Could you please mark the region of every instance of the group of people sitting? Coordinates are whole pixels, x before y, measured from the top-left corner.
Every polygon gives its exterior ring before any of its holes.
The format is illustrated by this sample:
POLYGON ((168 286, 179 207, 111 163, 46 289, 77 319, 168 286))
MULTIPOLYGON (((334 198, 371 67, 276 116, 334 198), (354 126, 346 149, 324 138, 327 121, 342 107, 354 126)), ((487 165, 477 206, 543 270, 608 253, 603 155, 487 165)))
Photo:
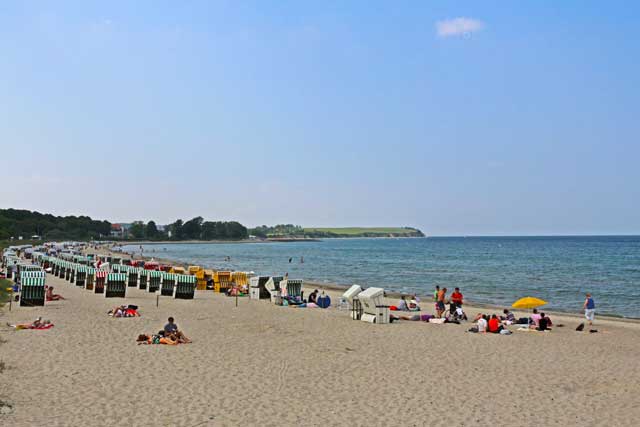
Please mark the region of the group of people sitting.
POLYGON ((468 332, 483 333, 493 333, 508 334, 512 333, 505 326, 516 324, 522 324, 531 329, 541 331, 551 330, 552 322, 550 318, 543 313, 539 313, 537 309, 534 309, 531 317, 527 318, 516 319, 514 313, 504 308, 502 316, 479 313, 474 319, 476 326, 472 327, 468 332))
POLYGON ((136 340, 138 344, 157 344, 174 345, 191 343, 192 341, 184 335, 184 333, 178 329, 173 317, 169 317, 168 322, 163 329, 156 334, 140 334, 136 340))
POLYGON ((401 296, 400 300, 397 306, 392 305, 390 308, 391 311, 420 311, 421 309, 418 303, 419 303, 420 299, 414 294, 408 302, 406 296, 401 296))
POLYGON ((129 304, 130 305, 124 305, 118 306, 108 311, 108 315, 115 317, 139 317, 140 315, 138 312, 138 306, 129 304))

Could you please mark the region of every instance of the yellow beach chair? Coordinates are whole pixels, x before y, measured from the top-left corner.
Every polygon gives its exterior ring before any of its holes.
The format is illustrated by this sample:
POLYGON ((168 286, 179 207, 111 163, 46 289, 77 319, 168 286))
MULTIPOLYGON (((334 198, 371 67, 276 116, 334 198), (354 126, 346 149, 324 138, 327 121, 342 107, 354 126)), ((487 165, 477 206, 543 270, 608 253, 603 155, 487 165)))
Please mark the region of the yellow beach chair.
POLYGON ((185 268, 181 267, 174 266, 169 272, 173 274, 182 274, 182 275, 186 274, 185 268))
POLYGON ((227 271, 219 271, 214 274, 214 291, 219 293, 223 293, 232 287, 232 277, 231 272, 227 271))
POLYGON ((232 280, 234 284, 238 287, 248 286, 248 282, 247 275, 245 272, 233 272, 232 275, 232 280))

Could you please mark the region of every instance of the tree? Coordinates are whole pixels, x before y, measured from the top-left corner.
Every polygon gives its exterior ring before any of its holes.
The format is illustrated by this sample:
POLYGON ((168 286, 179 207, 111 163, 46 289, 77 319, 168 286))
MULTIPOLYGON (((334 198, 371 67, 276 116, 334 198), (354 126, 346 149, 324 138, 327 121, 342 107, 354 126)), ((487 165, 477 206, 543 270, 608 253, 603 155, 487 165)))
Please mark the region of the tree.
POLYGON ((184 223, 182 228, 183 234, 183 238, 189 239, 196 240, 201 238, 203 217, 196 217, 184 223))
POLYGON ((248 231, 246 227, 236 221, 226 222, 226 233, 228 238, 235 239, 244 239, 248 237, 248 231))
POLYGON ((145 228, 145 234, 146 238, 151 239, 153 239, 157 237, 159 233, 156 224, 153 220, 150 220, 147 224, 145 228))
POLYGON ((168 226, 169 230, 171 233, 171 238, 174 240, 181 240, 183 237, 183 222, 180 218, 173 223, 168 226))
POLYGON ((145 227, 143 222, 141 221, 136 221, 132 223, 129 232, 132 238, 139 239, 144 238, 145 234, 145 227))

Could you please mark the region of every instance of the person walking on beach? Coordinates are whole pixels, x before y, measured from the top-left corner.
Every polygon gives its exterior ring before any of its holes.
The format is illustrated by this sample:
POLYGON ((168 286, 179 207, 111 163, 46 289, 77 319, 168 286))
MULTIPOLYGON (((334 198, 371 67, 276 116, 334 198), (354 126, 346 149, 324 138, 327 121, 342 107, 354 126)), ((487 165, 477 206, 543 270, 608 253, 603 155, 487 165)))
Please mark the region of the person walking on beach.
POLYGON ((589 326, 592 326, 594 320, 595 314, 595 303, 590 293, 586 293, 586 297, 585 301, 583 305, 583 308, 585 312, 585 318, 587 319, 589 326))

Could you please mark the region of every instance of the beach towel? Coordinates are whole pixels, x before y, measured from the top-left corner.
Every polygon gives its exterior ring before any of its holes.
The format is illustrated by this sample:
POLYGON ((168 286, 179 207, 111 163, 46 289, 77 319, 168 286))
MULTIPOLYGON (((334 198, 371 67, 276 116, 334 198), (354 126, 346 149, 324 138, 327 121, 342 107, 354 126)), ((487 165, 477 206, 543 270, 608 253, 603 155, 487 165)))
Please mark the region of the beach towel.
POLYGON ((46 330, 51 328, 54 327, 54 324, 50 323, 49 324, 43 325, 36 327, 32 327, 28 329, 42 330, 46 330))

